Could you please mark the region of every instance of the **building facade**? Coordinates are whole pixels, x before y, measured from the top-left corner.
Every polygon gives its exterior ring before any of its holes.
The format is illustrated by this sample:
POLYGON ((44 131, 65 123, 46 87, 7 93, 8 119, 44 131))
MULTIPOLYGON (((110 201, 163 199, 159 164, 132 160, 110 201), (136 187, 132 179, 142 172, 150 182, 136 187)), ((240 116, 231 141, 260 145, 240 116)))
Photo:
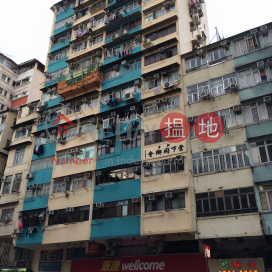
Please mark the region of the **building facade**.
MULTIPOLYGON (((51 7, 54 15, 41 100, 37 103, 38 113, 23 123, 26 129, 31 128, 31 136, 24 137, 18 148, 15 137, 9 148, 8 161, 4 176, 23 173, 19 192, 9 204, 19 216, 13 216, 11 225, 5 232, 8 238, 13 234, 13 242, 17 249, 27 249, 30 262, 24 265, 34 271, 81 271, 170 270, 179 271, 181 266, 187 271, 207 271, 207 264, 211 272, 232 269, 269 271, 272 266, 270 232, 271 142, 271 69, 272 23, 211 44, 208 28, 206 5, 204 1, 99 1, 70 1, 64 0, 51 7), (216 114, 222 137, 216 141, 205 141, 197 135, 198 116, 216 114), (176 135, 185 140, 174 141, 161 131, 167 131, 171 117, 176 135), (17 153, 21 169, 11 170, 17 153), (22 159, 20 153, 23 148, 26 156, 22 159), (184 122, 174 124, 174 119, 184 122), (207 262, 205 255, 212 258, 207 262), (221 267, 214 263, 220 261, 221 267)), ((20 129, 23 124, 15 122, 13 129, 20 129)))

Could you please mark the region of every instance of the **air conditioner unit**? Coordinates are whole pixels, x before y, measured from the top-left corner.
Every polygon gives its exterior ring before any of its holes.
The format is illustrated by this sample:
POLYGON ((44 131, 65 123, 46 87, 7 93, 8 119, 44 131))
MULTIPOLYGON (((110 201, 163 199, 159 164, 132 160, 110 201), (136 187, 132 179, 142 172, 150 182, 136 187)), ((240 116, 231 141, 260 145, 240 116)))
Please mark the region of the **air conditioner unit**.
POLYGON ((125 136, 121 136, 120 139, 121 142, 128 143, 130 142, 130 139, 125 136))
POLYGON ((16 174, 15 176, 15 180, 21 180, 22 179, 22 175, 20 174, 16 174))
POLYGON ((268 66, 271 67, 272 67, 272 58, 271 58, 267 60, 268 66))
POLYGON ((141 168, 139 167, 133 167, 132 170, 133 173, 140 174, 141 172, 141 168))
POLYGON ((134 85, 140 87, 141 86, 141 82, 140 79, 136 79, 135 81, 134 79, 134 85))
POLYGON ((73 148, 73 153, 78 153, 76 154, 80 153, 80 149, 78 147, 74 147, 76 148, 73 148))
POLYGON ((162 53, 166 50, 165 49, 164 47, 160 47, 159 50, 160 53, 162 53))
POLYGON ((265 68, 264 61, 258 61, 257 63, 257 67, 260 71, 261 70, 265 68))
POLYGON ((263 35, 265 35, 269 32, 268 31, 267 25, 263 25, 265 26, 261 26, 260 29, 263 35))
POLYGON ((140 41, 141 41, 141 35, 139 34, 135 36, 135 40, 140 41))
POLYGON ((41 132, 41 137, 44 138, 48 137, 47 136, 45 132, 43 132, 42 134, 41 132))
POLYGON ((117 33, 118 34, 114 34, 112 37, 112 39, 116 39, 119 38, 119 34, 117 33))
POLYGON ((240 112, 241 112, 241 105, 235 105, 233 108, 233 112, 237 113, 240 112))
POLYGON ((121 35, 126 35, 127 33, 127 29, 125 29, 121 31, 121 35))
POLYGON ((166 104, 168 102, 168 98, 167 97, 163 97, 161 101, 162 101, 163 104, 166 104))
POLYGON ((166 192, 165 195, 166 198, 172 198, 173 197, 172 192, 166 192))
POLYGON ((159 73, 155 73, 154 76, 155 79, 160 79, 160 74, 159 73))
POLYGON ((136 197, 133 197, 132 199, 132 203, 139 203, 140 202, 140 198, 136 197))
POLYGON ((114 249, 108 249, 106 252, 106 256, 111 256, 111 257, 116 255, 116 253, 114 249))
POLYGON ((100 208, 104 207, 104 204, 102 203, 96 203, 96 208, 100 208))
POLYGON ((26 176, 26 179, 33 179, 34 178, 34 174, 30 173, 29 172, 26 176))
POLYGON ((89 121, 90 123, 95 124, 96 124, 96 119, 94 118, 90 118, 89 121))
POLYGON ((54 129, 50 132, 53 134, 57 134, 57 129, 54 129))
POLYGON ((155 199, 155 195, 154 194, 150 194, 149 197, 149 201, 154 201, 155 199))
POLYGON ((263 97, 263 100, 265 104, 271 104, 272 103, 272 99, 271 96, 267 96, 263 97))
POLYGON ((198 49, 197 51, 197 55, 202 57, 205 56, 205 51, 202 50, 204 49, 198 49))
POLYGON ((156 105, 160 105, 161 104, 161 100, 160 99, 156 99, 155 102, 156 105))
POLYGON ((150 45, 151 43, 151 39, 145 39, 143 43, 144 46, 150 45))
POLYGON ((194 117, 188 117, 188 120, 190 124, 194 123, 194 117))
POLYGON ((73 152, 73 150, 72 149, 68 149, 67 152, 68 154, 72 154, 73 152))
POLYGON ((124 67, 128 67, 129 65, 129 63, 125 60, 121 62, 121 65, 124 67))
POLYGON ((132 90, 131 92, 125 93, 125 102, 133 101, 135 98, 134 97, 134 93, 132 90))
POLYGON ((113 65, 113 70, 118 71, 119 71, 119 65, 117 64, 115 65, 113 65))
POLYGON ((85 173, 85 177, 88 178, 92 177, 91 176, 91 173, 85 173))
POLYGON ((38 108, 42 108, 46 107, 46 101, 42 101, 41 103, 40 101, 37 105, 38 108))
POLYGON ((103 56, 102 55, 102 50, 101 52, 100 50, 96 52, 96 56, 99 57, 103 56))
POLYGON ((130 110, 131 112, 135 112, 136 111, 136 107, 134 106, 130 106, 130 110))
POLYGON ((66 212, 73 212, 74 211, 74 207, 67 207, 66 210, 66 212))
POLYGON ((64 180, 64 182, 69 182, 70 178, 69 177, 65 177, 64 180))
POLYGON ((174 82, 168 82, 164 84, 164 89, 168 89, 174 87, 175 86, 174 82))

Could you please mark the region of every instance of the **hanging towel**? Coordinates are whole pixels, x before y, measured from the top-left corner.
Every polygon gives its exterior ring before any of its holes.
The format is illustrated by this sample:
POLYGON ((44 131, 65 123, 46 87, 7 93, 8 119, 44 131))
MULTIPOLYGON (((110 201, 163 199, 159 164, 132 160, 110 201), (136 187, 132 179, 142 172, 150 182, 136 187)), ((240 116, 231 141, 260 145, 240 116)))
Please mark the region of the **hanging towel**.
POLYGON ((159 87, 157 85, 154 89, 154 95, 157 95, 159 92, 159 87))

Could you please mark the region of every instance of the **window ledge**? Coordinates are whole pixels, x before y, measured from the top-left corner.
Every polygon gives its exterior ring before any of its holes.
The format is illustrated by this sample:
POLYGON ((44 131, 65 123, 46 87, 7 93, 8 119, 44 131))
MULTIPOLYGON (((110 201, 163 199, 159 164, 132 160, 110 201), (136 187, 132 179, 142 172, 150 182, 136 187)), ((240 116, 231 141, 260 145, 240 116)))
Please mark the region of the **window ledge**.
POLYGON ((230 169, 224 169, 226 170, 212 172, 200 174, 193 174, 193 177, 203 176, 213 174, 218 174, 226 172, 233 172, 239 170, 250 169, 251 167, 251 165, 248 165, 250 166, 236 168, 230 169))
POLYGON ((250 213, 240 213, 229 215, 212 216, 211 216, 195 218, 198 220, 212 219, 223 218, 238 217, 252 215, 258 215, 259 217, 259 213, 257 212, 254 212, 250 213))
POLYGON ((272 44, 267 44, 269 45, 265 45, 262 47, 252 51, 243 53, 243 54, 238 55, 232 58, 234 59, 249 55, 253 53, 255 53, 259 51, 263 51, 261 50, 266 49, 269 47, 272 47, 272 44))
POLYGON ((264 123, 271 122, 272 120, 272 118, 268 118, 268 119, 261 120, 256 123, 247 124, 243 127, 248 127, 258 125, 264 123))

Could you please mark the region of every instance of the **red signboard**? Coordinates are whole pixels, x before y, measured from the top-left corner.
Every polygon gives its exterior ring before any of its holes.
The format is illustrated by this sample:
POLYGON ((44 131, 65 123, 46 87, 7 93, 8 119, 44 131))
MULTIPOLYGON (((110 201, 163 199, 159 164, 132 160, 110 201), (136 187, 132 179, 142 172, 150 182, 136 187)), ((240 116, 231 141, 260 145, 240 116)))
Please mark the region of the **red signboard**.
POLYGON ((163 255, 149 256, 127 257, 101 258, 94 259, 72 260, 71 268, 71 272, 98 272, 107 271, 126 272, 132 271, 165 272, 207 272, 205 257, 201 254, 184 254, 182 255, 163 255))
POLYGON ((92 242, 88 242, 87 245, 86 250, 87 250, 86 254, 99 255, 101 254, 101 244, 94 243, 92 242))
POLYGON ((211 258, 211 254, 210 247, 209 245, 205 244, 205 257, 210 259, 211 258))

